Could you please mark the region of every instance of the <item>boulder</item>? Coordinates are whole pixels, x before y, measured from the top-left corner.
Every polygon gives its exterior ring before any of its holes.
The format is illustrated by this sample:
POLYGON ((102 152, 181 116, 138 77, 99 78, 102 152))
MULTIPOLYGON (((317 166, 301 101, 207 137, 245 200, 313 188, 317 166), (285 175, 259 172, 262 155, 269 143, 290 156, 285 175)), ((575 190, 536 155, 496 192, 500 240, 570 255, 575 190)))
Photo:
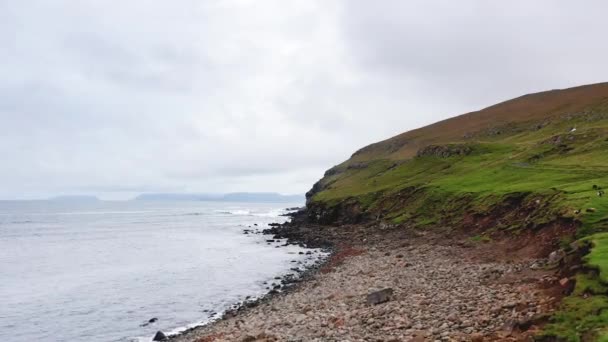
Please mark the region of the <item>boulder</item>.
POLYGON ((562 249, 561 249, 551 252, 548 258, 548 263, 553 265, 557 265, 558 264, 565 258, 566 254, 564 250, 562 249))
POLYGON ((367 304, 371 305, 375 305, 384 303, 390 301, 394 291, 393 290, 392 288, 388 288, 368 294, 366 300, 367 304))
POLYGON ((156 322, 159 319, 155 317, 153 318, 152 318, 145 323, 140 325, 142 327, 146 327, 151 324, 156 322))
POLYGON ((167 341, 168 339, 166 335, 161 331, 158 331, 155 335, 153 339, 153 341, 167 341))

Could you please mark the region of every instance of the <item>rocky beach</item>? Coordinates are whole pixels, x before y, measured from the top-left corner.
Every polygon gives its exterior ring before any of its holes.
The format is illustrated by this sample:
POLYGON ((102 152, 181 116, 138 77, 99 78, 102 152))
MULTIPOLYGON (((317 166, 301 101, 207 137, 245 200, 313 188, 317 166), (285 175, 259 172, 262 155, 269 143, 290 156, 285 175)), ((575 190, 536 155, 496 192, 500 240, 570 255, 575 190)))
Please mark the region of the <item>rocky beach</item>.
POLYGON ((320 270, 293 287, 228 315, 214 324, 193 330, 173 340, 194 342, 227 341, 557 341, 608 341, 608 209, 604 189, 608 187, 606 150, 608 139, 608 82, 526 95, 403 133, 358 149, 345 161, 328 169, 306 194, 306 207, 287 224, 273 226, 264 233, 310 247, 332 247, 333 255, 320 270))
POLYGON ((243 341, 491 341, 498 340, 527 341, 536 333, 569 285, 551 268, 548 260, 522 251, 516 252, 510 250, 506 242, 476 241, 461 236, 449 239, 433 232, 406 231, 389 227, 359 226, 355 225, 338 228, 291 225, 274 227, 270 231, 280 236, 295 237, 314 245, 334 243, 335 252, 320 269, 289 290, 228 315, 213 324, 197 328, 170 339, 179 342, 243 341))

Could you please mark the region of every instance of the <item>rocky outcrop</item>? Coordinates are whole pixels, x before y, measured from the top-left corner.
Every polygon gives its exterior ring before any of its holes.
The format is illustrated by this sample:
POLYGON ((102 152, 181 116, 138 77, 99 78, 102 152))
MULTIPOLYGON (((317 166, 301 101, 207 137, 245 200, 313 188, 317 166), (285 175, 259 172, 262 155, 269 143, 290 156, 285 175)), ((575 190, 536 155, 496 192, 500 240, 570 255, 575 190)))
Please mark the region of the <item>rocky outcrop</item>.
POLYGON ((428 156, 432 157, 447 158, 454 156, 465 156, 470 154, 473 150, 470 146, 461 144, 454 145, 430 145, 423 148, 418 151, 416 157, 423 157, 428 156))
POLYGON ((307 204, 307 209, 306 213, 308 222, 318 224, 334 224, 338 225, 347 224, 355 224, 365 222, 369 220, 367 213, 363 209, 360 204, 356 199, 347 199, 336 204, 328 204, 324 202, 312 202, 307 204))
POLYGON ((307 206, 310 202, 314 195, 324 190, 326 187, 323 182, 323 180, 318 180, 313 186, 306 194, 305 194, 307 206))

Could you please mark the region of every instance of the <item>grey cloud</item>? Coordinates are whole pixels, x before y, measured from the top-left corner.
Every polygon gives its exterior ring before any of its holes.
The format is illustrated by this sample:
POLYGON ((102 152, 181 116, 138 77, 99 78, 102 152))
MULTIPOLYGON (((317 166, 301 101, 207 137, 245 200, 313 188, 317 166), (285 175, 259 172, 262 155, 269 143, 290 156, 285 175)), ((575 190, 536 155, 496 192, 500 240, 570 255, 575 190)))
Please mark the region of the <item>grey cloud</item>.
POLYGON ((606 25, 602 18, 608 7, 603 1, 593 1, 584 5, 563 1, 521 1, 499 2, 467 1, 385 1, 382 6, 370 6, 368 2, 356 0, 348 2, 341 17, 352 54, 364 70, 382 72, 385 77, 393 77, 421 85, 428 91, 451 92, 467 97, 477 96, 482 101, 538 90, 604 81, 607 74, 600 72, 602 61, 608 56, 608 50, 598 43, 598 32, 605 31, 606 25))
POLYGON ((0 159, 0 198, 26 198, 62 193, 93 192, 112 197, 127 197, 138 191, 182 191, 205 192, 251 191, 305 192, 324 170, 340 162, 364 145, 449 116, 476 109, 527 92, 607 80, 608 74, 604 67, 608 51, 603 45, 606 5, 598 0, 582 5, 563 1, 511 2, 460 1, 346 1, 272 0, 263 2, 244 0, 206 1, 51 1, 26 0, 0 3, 0 159))

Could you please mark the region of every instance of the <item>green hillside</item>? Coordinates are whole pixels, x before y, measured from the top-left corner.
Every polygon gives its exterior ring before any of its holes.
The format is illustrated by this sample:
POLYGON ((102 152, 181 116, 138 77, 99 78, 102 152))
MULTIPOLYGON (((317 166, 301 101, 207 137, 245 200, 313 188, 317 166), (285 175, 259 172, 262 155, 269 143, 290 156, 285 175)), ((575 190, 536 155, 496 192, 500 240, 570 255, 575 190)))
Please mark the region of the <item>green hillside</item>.
MULTIPOLYGON (((604 285, 608 286, 608 232, 608 213, 608 195, 602 197, 603 189, 608 190, 608 83, 592 85, 528 95, 403 134, 361 149, 345 162, 330 169, 308 194, 309 219, 323 223, 340 223, 380 221, 406 227, 442 229, 465 229, 476 237, 491 238, 498 235, 513 234, 542 234, 544 227, 561 226, 559 239, 564 247, 573 241, 589 241, 594 247, 585 259, 587 273, 578 275, 577 287, 572 295, 564 300, 563 308, 546 328, 545 334, 576 342, 591 334, 602 340, 603 329, 608 327, 608 299, 604 285)), ((539 254, 546 253, 557 246, 539 246, 539 254)))

